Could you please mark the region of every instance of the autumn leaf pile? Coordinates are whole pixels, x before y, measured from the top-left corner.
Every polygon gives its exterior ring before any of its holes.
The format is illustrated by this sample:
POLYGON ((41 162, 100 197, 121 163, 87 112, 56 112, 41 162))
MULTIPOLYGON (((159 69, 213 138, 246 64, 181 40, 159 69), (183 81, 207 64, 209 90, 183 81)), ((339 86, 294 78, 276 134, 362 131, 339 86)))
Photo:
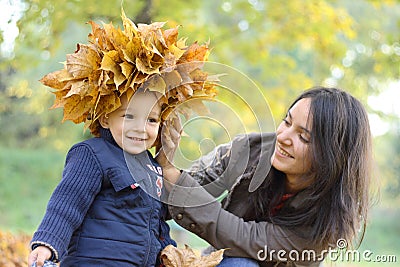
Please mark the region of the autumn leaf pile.
POLYGON ((224 249, 221 249, 210 254, 205 256, 197 256, 194 252, 189 246, 185 245, 185 248, 181 249, 182 248, 177 248, 171 245, 169 245, 163 249, 160 256, 163 263, 166 267, 212 267, 216 266, 222 261, 224 249))
POLYGON ((88 36, 89 44, 78 44, 75 53, 66 55, 66 61, 63 69, 45 75, 40 81, 45 85, 55 89, 54 93, 56 97, 53 108, 63 107, 64 111, 63 121, 70 120, 76 123, 85 122, 85 126, 90 128, 91 132, 96 135, 98 124, 97 120, 101 115, 110 113, 121 106, 120 97, 125 94, 130 98, 138 88, 161 92, 164 96, 164 103, 161 121, 166 120, 169 114, 179 106, 179 111, 187 116, 191 110, 200 111, 205 110, 201 99, 212 99, 216 94, 215 86, 219 76, 210 75, 202 70, 209 53, 208 44, 200 45, 196 42, 187 47, 185 38, 178 39, 178 27, 164 30, 165 22, 157 22, 150 24, 140 24, 136 25, 128 18, 122 9, 123 29, 114 27, 112 23, 99 25, 92 21, 89 22, 93 30, 88 36))
POLYGON ((31 238, 30 236, 23 234, 14 235, 8 232, 4 232, 0 231, 0 267, 25 267, 29 265, 27 261, 29 252, 29 242, 31 238))

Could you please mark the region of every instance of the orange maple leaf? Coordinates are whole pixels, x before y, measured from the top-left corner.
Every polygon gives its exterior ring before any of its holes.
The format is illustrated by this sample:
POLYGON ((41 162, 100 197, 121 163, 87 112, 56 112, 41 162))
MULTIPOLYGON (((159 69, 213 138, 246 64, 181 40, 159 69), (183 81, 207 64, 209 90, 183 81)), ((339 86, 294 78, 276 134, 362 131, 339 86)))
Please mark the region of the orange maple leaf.
POLYGON ((218 265, 221 261, 223 257, 223 253, 225 249, 221 249, 217 251, 213 252, 209 255, 203 256, 197 256, 191 248, 187 244, 184 249, 177 248, 171 245, 169 245, 163 249, 160 256, 163 263, 166 267, 214 267, 218 265))

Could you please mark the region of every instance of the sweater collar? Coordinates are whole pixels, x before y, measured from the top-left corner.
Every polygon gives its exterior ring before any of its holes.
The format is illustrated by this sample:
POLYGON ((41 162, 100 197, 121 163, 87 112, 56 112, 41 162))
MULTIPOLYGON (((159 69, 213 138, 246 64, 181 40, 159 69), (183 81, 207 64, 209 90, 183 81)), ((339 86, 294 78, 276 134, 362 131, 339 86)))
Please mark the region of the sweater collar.
POLYGON ((104 139, 117 146, 119 145, 115 142, 115 141, 110 130, 102 127, 100 127, 99 131, 100 133, 100 137, 104 139))

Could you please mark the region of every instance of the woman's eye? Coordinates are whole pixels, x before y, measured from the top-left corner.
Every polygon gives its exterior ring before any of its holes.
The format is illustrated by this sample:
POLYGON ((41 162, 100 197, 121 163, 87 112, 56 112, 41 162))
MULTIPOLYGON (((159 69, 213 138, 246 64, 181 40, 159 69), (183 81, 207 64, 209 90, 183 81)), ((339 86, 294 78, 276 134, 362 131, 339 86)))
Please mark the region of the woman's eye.
POLYGON ((302 142, 306 143, 310 143, 310 142, 309 138, 305 137, 301 134, 300 133, 299 137, 302 142))
POLYGON ((290 126, 290 122, 285 118, 284 120, 283 118, 283 121, 286 126, 290 126))

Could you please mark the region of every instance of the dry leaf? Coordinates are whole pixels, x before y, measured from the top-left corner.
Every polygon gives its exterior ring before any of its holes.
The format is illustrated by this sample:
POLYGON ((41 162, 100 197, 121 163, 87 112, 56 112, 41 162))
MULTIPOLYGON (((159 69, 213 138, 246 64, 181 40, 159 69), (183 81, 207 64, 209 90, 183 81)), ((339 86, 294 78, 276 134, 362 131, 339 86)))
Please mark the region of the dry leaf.
POLYGON ((221 249, 210 254, 205 256, 197 256, 191 248, 186 244, 184 249, 177 248, 171 245, 169 245, 163 249, 160 256, 163 263, 166 267, 213 267, 217 265, 222 261, 223 255, 225 249, 221 249))
POLYGON ((178 34, 178 27, 176 27, 174 28, 168 29, 163 32, 163 37, 164 35, 165 42, 168 48, 171 45, 175 44, 177 42, 178 34))
POLYGON ((166 84, 164 80, 161 76, 162 75, 152 75, 146 82, 145 81, 141 87, 144 89, 148 89, 149 90, 158 92, 164 95, 165 94, 166 84))
POLYGON ((194 43, 188 47, 186 51, 181 58, 180 63, 190 62, 195 61, 204 61, 207 59, 208 53, 208 46, 206 45, 201 45, 201 46, 196 42, 194 43))
POLYGON ((100 65, 101 60, 100 56, 95 49, 88 45, 82 44, 77 44, 77 51, 73 54, 68 54, 67 59, 66 66, 69 73, 76 79, 81 79, 90 76, 91 72, 98 69, 100 65))
POLYGON ((42 83, 47 86, 60 90, 64 88, 68 81, 69 80, 73 79, 72 75, 65 69, 63 69, 48 74, 43 77, 40 81, 42 83))
MULTIPOLYGON (((193 98, 203 99, 212 98, 217 94, 215 88, 216 83, 215 78, 202 70, 203 65, 209 53, 208 44, 200 45, 196 42, 189 46, 185 45, 187 38, 178 38, 178 27, 164 30, 165 22, 155 22, 151 24, 141 24, 137 26, 127 17, 122 8, 121 13, 123 29, 117 28, 110 22, 102 27, 92 21, 88 22, 93 30, 88 36, 89 44, 77 44, 77 50, 72 54, 68 54, 63 69, 45 75, 40 81, 45 85, 55 89, 54 93, 56 97, 55 102, 52 108, 64 107, 64 114, 63 121, 70 120, 76 123, 85 122, 85 127, 89 127, 93 135, 97 135, 97 118, 102 114, 108 114, 121 106, 119 99, 122 94, 127 94, 129 99, 139 87, 165 94, 166 103, 161 116, 163 120, 170 119, 168 115, 181 104, 193 98)), ((185 116, 189 115, 189 108, 199 112, 204 112, 205 107, 199 100, 198 104, 194 102, 181 109, 185 116)))
POLYGON ((4 232, 0 231, 0 266, 15 267, 24 267, 28 266, 28 261, 27 261, 29 253, 29 241, 31 240, 31 236, 26 235, 21 233, 17 234, 13 234, 9 232, 4 232))

